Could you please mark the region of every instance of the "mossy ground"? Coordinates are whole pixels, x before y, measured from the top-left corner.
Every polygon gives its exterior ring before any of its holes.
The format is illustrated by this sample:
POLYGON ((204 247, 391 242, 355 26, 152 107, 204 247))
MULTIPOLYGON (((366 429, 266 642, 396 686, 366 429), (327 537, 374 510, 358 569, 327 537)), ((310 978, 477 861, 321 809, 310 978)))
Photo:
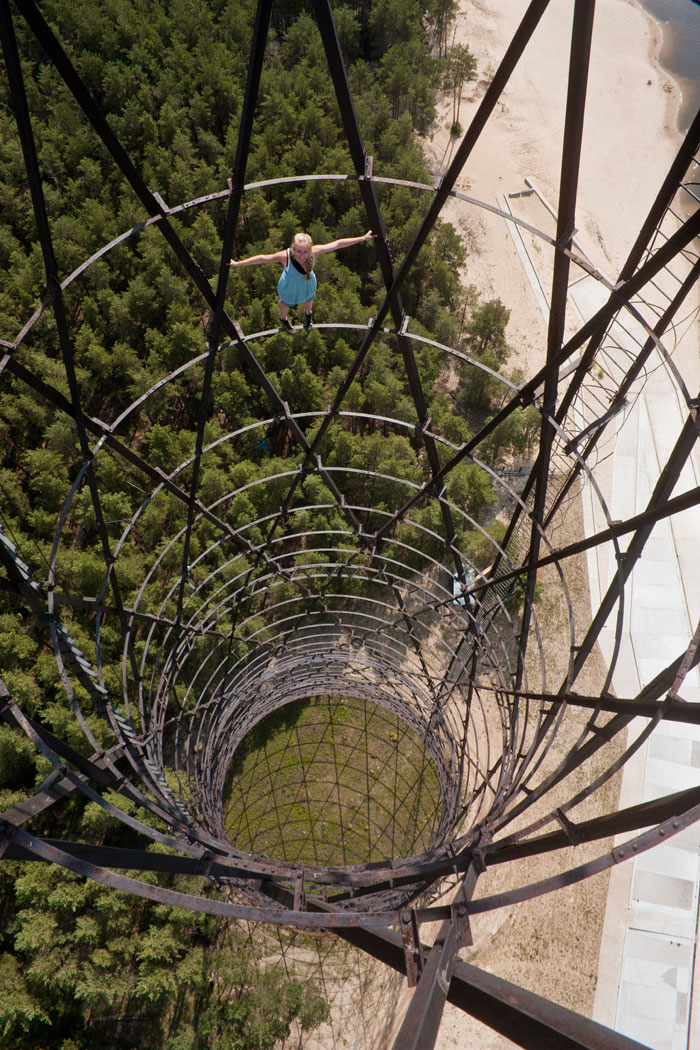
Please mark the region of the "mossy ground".
POLYGON ((439 789, 436 768, 415 732, 398 718, 377 705, 347 697, 318 697, 286 705, 255 727, 236 754, 227 782, 226 824, 232 840, 239 848, 285 861, 320 865, 359 864, 421 853, 429 848, 439 817, 439 789))

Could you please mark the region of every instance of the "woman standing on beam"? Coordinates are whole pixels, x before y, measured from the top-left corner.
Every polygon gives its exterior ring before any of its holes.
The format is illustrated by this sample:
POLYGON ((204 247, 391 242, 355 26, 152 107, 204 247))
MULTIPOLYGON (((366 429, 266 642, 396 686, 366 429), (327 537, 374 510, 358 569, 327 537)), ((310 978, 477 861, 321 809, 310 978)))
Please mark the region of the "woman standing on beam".
POLYGON ((317 283, 316 276, 313 270, 315 257, 321 254, 334 251, 361 243, 372 238, 374 234, 370 230, 362 237, 341 238, 326 244, 314 245, 309 234, 297 232, 290 247, 272 254, 260 254, 238 261, 231 259, 229 265, 235 267, 271 262, 277 262, 283 265, 283 271, 277 286, 279 315, 281 328, 292 333, 293 328, 288 318, 289 309, 303 303, 305 311, 304 329, 308 331, 313 323, 313 304, 317 283))

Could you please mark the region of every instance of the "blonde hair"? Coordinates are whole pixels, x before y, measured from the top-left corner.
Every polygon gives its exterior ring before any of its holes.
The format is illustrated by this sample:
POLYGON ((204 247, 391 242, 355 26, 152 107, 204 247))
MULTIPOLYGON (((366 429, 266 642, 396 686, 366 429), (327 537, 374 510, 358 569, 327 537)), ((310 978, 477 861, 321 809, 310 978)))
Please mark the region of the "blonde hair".
POLYGON ((297 233, 293 239, 290 249, 293 254, 295 247, 303 245, 309 247, 309 254, 304 262, 297 260, 304 268, 306 272, 306 279, 310 281, 310 275, 313 268, 313 252, 312 254, 313 242, 311 236, 306 233, 297 233))

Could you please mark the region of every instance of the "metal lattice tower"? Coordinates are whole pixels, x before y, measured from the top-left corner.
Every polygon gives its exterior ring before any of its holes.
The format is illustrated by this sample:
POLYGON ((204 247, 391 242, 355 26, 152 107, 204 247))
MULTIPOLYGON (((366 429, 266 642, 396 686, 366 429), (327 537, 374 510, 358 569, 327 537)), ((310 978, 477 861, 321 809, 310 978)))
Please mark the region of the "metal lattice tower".
POLYGON ((354 357, 327 412, 300 413, 284 399, 255 353, 276 331, 245 332, 226 308, 228 268, 240 211, 271 8, 271 0, 259 0, 234 170, 220 193, 170 206, 146 185, 32 0, 13 2, 143 206, 143 219, 66 276, 58 273, 9 1, 0 0, 2 45, 45 266, 46 295, 15 337, 0 340, 0 393, 20 383, 76 427, 83 461, 56 524, 51 564, 47 568, 0 529, 1 585, 47 633, 69 701, 94 754, 88 759, 28 717, 0 681, 2 718, 22 728, 55 769, 33 797, 2 815, 0 849, 5 859, 44 860, 120 889, 207 913, 337 933, 407 975, 415 996, 395 1047, 432 1046, 446 998, 525 1047, 630 1047, 639 1044, 458 960, 459 947, 470 942, 469 917, 572 884, 656 844, 700 817, 700 787, 581 820, 575 807, 594 799, 663 719, 698 724, 700 706, 684 698, 684 682, 700 659, 700 632, 634 697, 610 692, 633 575, 655 525, 700 504, 700 488, 676 492, 677 477, 697 446, 699 404, 677 373, 663 341, 696 286, 700 270, 697 178, 700 117, 695 119, 616 282, 605 279, 576 247, 574 222, 594 4, 588 0, 575 3, 563 157, 554 236, 501 209, 458 193, 454 187, 546 8, 548 0, 533 0, 440 184, 407 184, 425 204, 421 228, 395 267, 377 191, 387 182, 366 154, 329 4, 313 0, 344 127, 352 167, 336 175, 291 172, 274 183, 325 179, 353 183, 367 215, 386 292, 381 307, 365 326, 333 322, 354 345, 354 357), (434 818, 418 848, 370 862, 297 862, 292 855, 260 856, 228 835, 225 801, 230 766, 249 732, 287 704, 311 697, 351 697, 403 725, 422 743, 437 784, 434 818), (402 288, 449 198, 503 217, 552 254, 552 276, 546 364, 516 388, 502 377, 504 407, 465 444, 453 445, 432 428, 416 356, 426 343, 452 361, 465 357, 413 331, 402 304, 402 288), (76 377, 74 337, 63 299, 73 283, 151 225, 200 294, 210 317, 202 353, 160 380, 110 423, 87 415, 76 377), (659 361, 676 374, 685 421, 644 510, 625 520, 613 520, 596 486, 596 459, 619 413, 659 361), (288 469, 260 480, 272 509, 242 526, 232 524, 231 507, 246 491, 246 482, 208 503, 200 482, 213 448, 206 439, 215 370, 233 360, 268 398, 268 417, 222 438, 236 460, 271 431, 287 435, 288 469), (192 452, 169 473, 141 451, 131 425, 142 407, 185 375, 201 391, 198 427, 192 452), (144 837, 143 851, 44 839, 22 828, 31 818, 77 790, 144 837), (401 357, 417 423, 354 412, 347 394, 373 347, 381 343, 401 357), (384 476, 369 462, 348 468, 328 458, 335 432, 354 423, 376 433, 407 435, 420 451, 424 477, 384 476), (105 563, 101 584, 94 594, 77 593, 54 572, 68 520, 85 497, 92 505, 105 563), (539 451, 523 488, 488 464, 483 451, 496 427, 527 405, 540 414, 539 451), (465 461, 486 468, 510 519, 504 539, 497 543, 451 494, 451 473, 465 461), (169 501, 184 509, 185 524, 166 534, 132 602, 122 598, 118 567, 150 515, 169 501), (616 570, 584 632, 576 628, 566 579, 571 558, 598 549, 609 549, 616 570), (227 210, 217 282, 211 285, 179 234, 178 217, 214 200, 227 210), (115 541, 108 528, 101 463, 114 462, 144 492, 141 505, 115 541), (48 317, 64 365, 66 394, 23 363, 23 348, 48 317), (561 543, 557 529, 568 502, 584 485, 594 492, 604 525, 582 541, 561 543), (559 676, 537 621, 536 582, 545 569, 568 633, 556 639, 566 668, 559 676), (597 281, 601 306, 569 335, 567 293, 573 271, 597 281), (578 683, 607 621, 614 624, 613 660, 596 695, 582 695, 578 683), (124 868, 203 876, 200 897, 157 887, 117 873, 124 868), (458 545, 456 523, 465 520, 491 544, 490 566, 482 572, 458 545), (636 834, 626 847, 602 846, 596 859, 569 862, 567 850, 623 832, 636 834), (557 859, 550 878, 523 886, 518 862, 547 852, 557 859), (479 896, 479 878, 496 864, 509 867, 511 889, 479 896), (618 746, 581 788, 567 789, 567 779, 612 743, 618 746), (122 637, 122 666, 106 667, 101 652, 106 625, 122 637), (383 496, 369 507, 352 501, 353 474, 383 496), (62 620, 68 606, 94 641, 79 647, 62 620), (555 746, 563 725, 589 710, 564 755, 555 746), (89 725, 96 712, 109 728, 113 746, 100 747, 89 725), (329 511, 327 530, 305 527, 308 508, 329 511), (433 948, 421 943, 421 927, 438 919, 443 925, 433 948), (416 521, 411 512, 434 505, 434 530, 416 521), (138 803, 154 824, 129 817, 126 803, 138 803), (622 741, 637 716, 644 726, 631 745, 622 741), (172 847, 166 854, 146 852, 149 841, 172 847), (619 332, 635 330, 633 346, 619 332))

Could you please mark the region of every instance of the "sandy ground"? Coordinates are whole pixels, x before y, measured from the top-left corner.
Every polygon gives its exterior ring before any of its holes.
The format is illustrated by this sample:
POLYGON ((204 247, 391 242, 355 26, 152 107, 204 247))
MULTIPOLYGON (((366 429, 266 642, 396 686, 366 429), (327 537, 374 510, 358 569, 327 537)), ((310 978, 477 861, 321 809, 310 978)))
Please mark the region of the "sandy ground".
MULTIPOLYGON (((631 0, 598 0, 595 17, 576 218, 577 240, 601 273, 615 280, 681 140, 676 125, 680 94, 668 75, 655 63, 662 36, 659 27, 631 0)), ((556 207, 559 185, 573 0, 553 0, 533 35, 523 57, 460 176, 456 189, 489 204, 502 206, 502 195, 525 190, 525 176, 533 177, 546 198, 556 207)), ((544 322, 502 219, 453 200, 443 213, 466 235, 470 251, 463 276, 487 298, 499 296, 511 310, 509 341, 526 373, 532 373, 544 360, 544 322)), ((465 86, 459 120, 466 129, 527 7, 526 0, 462 0, 462 12, 455 30, 455 41, 467 44, 478 60, 479 79, 465 86)), ((425 145, 436 175, 445 172, 457 144, 447 133, 452 117, 452 101, 445 100, 425 145)), ((552 234, 553 220, 540 204, 520 200, 515 206, 520 216, 552 234)), ((698 363, 691 361, 691 389, 697 389, 698 363)), ((542 254, 549 256, 549 247, 542 245, 542 254)))

